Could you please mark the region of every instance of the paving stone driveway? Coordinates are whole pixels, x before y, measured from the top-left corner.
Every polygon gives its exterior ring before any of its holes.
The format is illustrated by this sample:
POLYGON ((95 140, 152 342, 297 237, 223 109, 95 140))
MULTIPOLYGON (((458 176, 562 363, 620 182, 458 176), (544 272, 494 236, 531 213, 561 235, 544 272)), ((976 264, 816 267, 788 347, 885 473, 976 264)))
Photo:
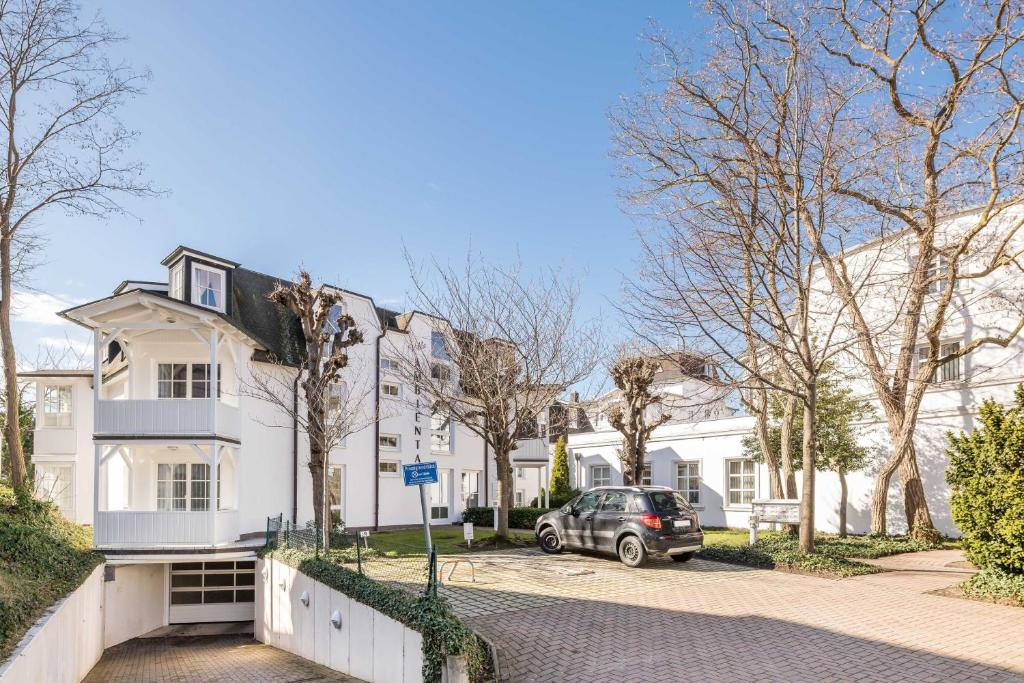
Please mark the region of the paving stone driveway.
POLYGON ((360 682, 340 673, 255 641, 249 635, 229 635, 135 639, 110 648, 85 679, 83 683, 288 683, 360 682))
POLYGON ((962 558, 957 551, 930 551, 877 561, 896 572, 839 580, 743 568, 696 559, 688 563, 656 562, 641 570, 631 570, 611 559, 570 554, 548 557, 534 551, 474 555, 477 582, 471 582, 469 565, 460 565, 442 589, 457 610, 482 634, 496 643, 504 680, 526 683, 626 681, 1024 681, 1024 609, 973 602, 932 593, 964 579, 968 572, 948 565, 962 558))

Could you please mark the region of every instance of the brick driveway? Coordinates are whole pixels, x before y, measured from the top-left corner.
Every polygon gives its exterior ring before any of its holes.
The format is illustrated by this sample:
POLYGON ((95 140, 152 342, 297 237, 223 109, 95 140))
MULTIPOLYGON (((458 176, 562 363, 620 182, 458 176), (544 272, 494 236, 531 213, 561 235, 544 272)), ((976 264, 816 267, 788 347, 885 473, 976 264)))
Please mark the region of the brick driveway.
POLYGON ((342 681, 360 683, 355 679, 256 641, 246 635, 134 639, 110 648, 85 679, 83 683, 288 683, 322 683, 342 681))
POLYGON ((498 646, 503 679, 523 683, 626 681, 1024 681, 1024 609, 968 601, 931 593, 964 579, 967 571, 948 566, 961 558, 957 551, 931 551, 877 561, 896 572, 838 580, 744 568, 696 559, 688 563, 656 562, 641 570, 630 570, 612 559, 571 554, 548 557, 534 551, 474 555, 477 582, 470 582, 469 565, 459 565, 442 590, 471 625, 498 646))

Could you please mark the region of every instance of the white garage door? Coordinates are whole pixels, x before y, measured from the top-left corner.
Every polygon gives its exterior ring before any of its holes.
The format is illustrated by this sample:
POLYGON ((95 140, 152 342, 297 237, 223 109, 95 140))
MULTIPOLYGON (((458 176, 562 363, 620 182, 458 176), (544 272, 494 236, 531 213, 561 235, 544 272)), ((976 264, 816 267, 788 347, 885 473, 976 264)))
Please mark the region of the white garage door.
POLYGON ((228 561, 180 562, 172 564, 170 570, 169 623, 179 623, 249 621, 254 619, 255 560, 230 560, 228 561))

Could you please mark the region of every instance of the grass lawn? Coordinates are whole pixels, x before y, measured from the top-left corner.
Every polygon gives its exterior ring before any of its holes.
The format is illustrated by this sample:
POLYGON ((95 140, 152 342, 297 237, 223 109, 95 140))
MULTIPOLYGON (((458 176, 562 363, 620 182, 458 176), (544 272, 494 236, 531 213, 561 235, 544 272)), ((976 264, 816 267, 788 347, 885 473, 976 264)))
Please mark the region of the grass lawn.
POLYGON ((29 499, 11 505, 14 499, 8 487, 0 485, 8 494, 0 504, 0 661, 4 660, 28 629, 52 604, 78 587, 102 560, 102 556, 90 551, 92 538, 88 529, 65 520, 50 505, 29 499))

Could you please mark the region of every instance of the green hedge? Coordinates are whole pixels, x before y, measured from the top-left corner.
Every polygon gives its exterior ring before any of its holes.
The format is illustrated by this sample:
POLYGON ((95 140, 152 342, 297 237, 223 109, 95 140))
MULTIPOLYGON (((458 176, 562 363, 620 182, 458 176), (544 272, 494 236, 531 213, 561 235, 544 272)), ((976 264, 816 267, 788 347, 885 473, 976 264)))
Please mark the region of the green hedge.
POLYGON ((966 596, 976 599, 1004 603, 1008 603, 1024 607, 1024 575, 1007 573, 996 569, 987 568, 982 570, 960 586, 966 596))
MULTIPOLYGON (((523 507, 509 509, 509 527, 515 529, 533 529, 538 518, 550 510, 550 508, 523 507)), ((494 509, 489 507, 472 507, 466 509, 463 514, 463 521, 476 525, 492 527, 494 520, 494 509)))
POLYGON ((459 620, 444 598, 427 595, 417 595, 376 581, 331 561, 333 550, 327 559, 317 558, 310 552, 291 549, 278 549, 264 554, 265 557, 276 559, 296 568, 304 574, 420 632, 423 638, 423 680, 427 683, 440 682, 447 655, 466 655, 471 681, 484 680, 491 672, 491 662, 487 644, 459 620))
POLYGON ((80 586, 88 576, 103 559, 101 555, 91 552, 92 538, 89 530, 66 520, 49 504, 34 500, 29 493, 18 492, 16 496, 10 495, 8 486, 0 491, 0 661, 6 658, 31 625, 53 604, 80 586))

